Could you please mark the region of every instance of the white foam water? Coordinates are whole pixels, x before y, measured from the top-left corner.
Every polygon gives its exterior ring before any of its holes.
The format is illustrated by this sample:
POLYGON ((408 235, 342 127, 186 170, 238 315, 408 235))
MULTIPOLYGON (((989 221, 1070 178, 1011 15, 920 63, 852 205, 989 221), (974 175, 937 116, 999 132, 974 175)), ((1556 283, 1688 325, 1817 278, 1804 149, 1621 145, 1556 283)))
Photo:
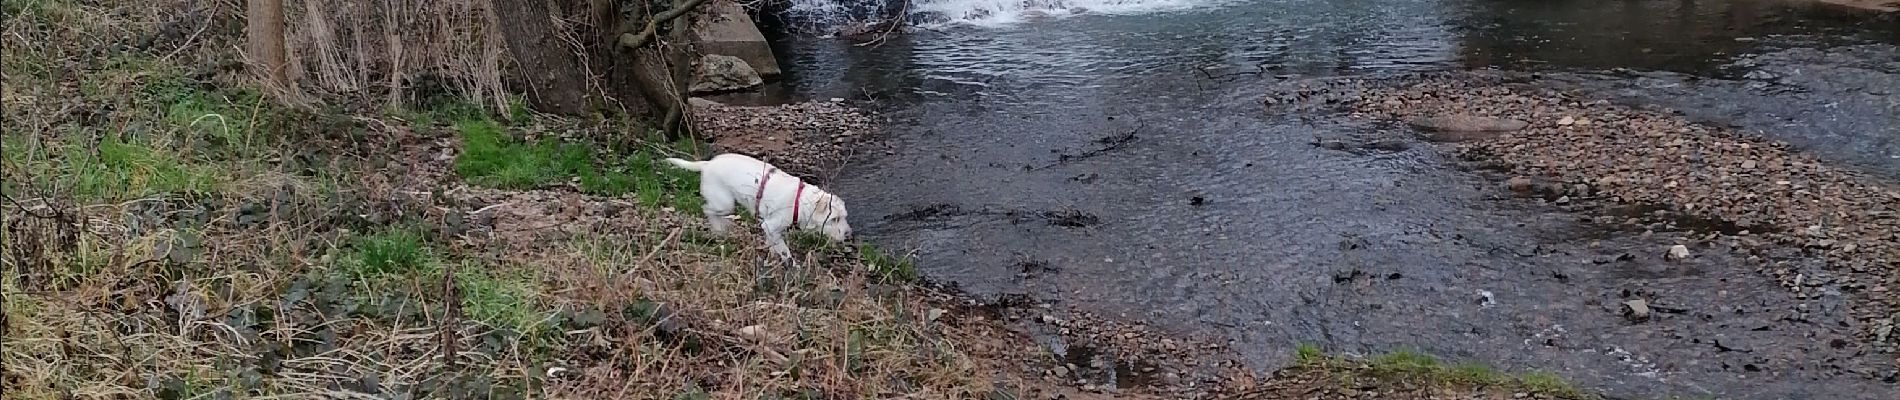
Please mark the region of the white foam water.
MULTIPOLYGON (((906 15, 916 24, 925 27, 964 25, 983 27, 997 27, 1041 20, 1056 19, 1085 14, 1136 14, 1183 10, 1212 4, 1218 0, 912 0, 906 15)), ((790 0, 784 12, 789 16, 815 26, 836 26, 867 19, 895 0, 790 0)))
POLYGON ((1187 9, 1211 3, 1206 0, 915 0, 911 15, 927 26, 932 24, 947 25, 969 25, 987 27, 1002 26, 1047 19, 1055 19, 1084 14, 1139 14, 1187 9))

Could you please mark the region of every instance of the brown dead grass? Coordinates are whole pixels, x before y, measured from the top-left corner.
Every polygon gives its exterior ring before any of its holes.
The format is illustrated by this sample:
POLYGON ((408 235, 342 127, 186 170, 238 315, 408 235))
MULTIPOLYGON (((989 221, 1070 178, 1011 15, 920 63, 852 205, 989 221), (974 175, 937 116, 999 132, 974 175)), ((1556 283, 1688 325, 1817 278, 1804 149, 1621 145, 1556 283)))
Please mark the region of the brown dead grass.
MULTIPOLYGON (((397 120, 372 109, 288 110, 259 101, 244 88, 245 76, 221 69, 235 58, 237 2, 135 3, 27 2, 5 28, 5 162, 4 243, 4 384, 9 399, 267 397, 379 398, 400 394, 416 398, 681 397, 755 398, 765 396, 969 398, 1019 390, 1022 366, 1050 359, 994 325, 967 325, 949 296, 883 278, 850 248, 813 248, 800 267, 782 266, 753 245, 757 237, 707 238, 692 210, 655 209, 621 198, 582 195, 570 189, 506 191, 463 185, 448 166, 459 146, 438 117, 397 120)), ((301 78, 319 99, 344 100, 330 93, 386 85, 376 74, 397 70, 398 84, 427 73, 459 79, 450 92, 492 103, 501 97, 492 50, 467 16, 482 13, 472 2, 396 2, 377 10, 360 5, 292 10, 301 78), (392 15, 443 15, 372 37, 392 15), (401 44, 455 42, 439 49, 401 44), (349 14, 341 18, 312 18, 313 13, 349 14)))
MULTIPOLYGON (((929 398, 1169 398, 1138 389, 1113 395, 1080 392, 1065 378, 1044 373, 1057 361, 1023 334, 950 294, 887 278, 890 260, 842 246, 801 246, 801 262, 784 266, 759 248, 753 232, 708 238, 695 211, 642 206, 635 193, 614 197, 584 195, 569 187, 514 191, 468 186, 449 167, 461 146, 441 119, 463 117, 410 111, 400 120, 373 108, 287 109, 264 102, 226 67, 236 60, 237 2, 10 2, 3 34, 5 157, 0 169, 0 266, 4 311, 0 383, 9 399, 322 397, 326 398, 929 398)), ((479 1, 354 4, 292 10, 294 49, 306 87, 333 104, 360 103, 364 92, 400 99, 423 74, 449 78, 452 93, 494 106, 501 98, 494 40, 478 30, 479 1)))

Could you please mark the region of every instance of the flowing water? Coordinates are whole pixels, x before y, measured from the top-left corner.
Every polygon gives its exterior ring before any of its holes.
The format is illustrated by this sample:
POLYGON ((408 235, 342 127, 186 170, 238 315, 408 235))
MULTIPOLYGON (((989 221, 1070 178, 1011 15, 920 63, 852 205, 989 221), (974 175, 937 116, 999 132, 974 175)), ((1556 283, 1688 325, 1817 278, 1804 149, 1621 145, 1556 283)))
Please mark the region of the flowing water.
MULTIPOLYGON (((843 98, 874 105, 889 116, 889 152, 859 157, 828 185, 851 201, 860 234, 891 248, 912 249, 926 274, 982 295, 1020 294, 1101 314, 1149 322, 1176 332, 1224 338, 1261 368, 1283 365, 1298 342, 1351 353, 1413 348, 1450 358, 1546 370, 1612 394, 1767 399, 1900 399, 1893 360, 1854 340, 1838 290, 1804 301, 1755 272, 1756 264, 1716 246, 1686 265, 1651 257, 1674 233, 1651 237, 1590 227, 1572 213, 1526 200, 1500 199, 1496 182, 1458 167, 1443 148, 1409 139, 1360 152, 1311 145, 1317 139, 1346 136, 1412 137, 1401 128, 1332 116, 1265 111, 1260 100, 1276 91, 1318 78, 1481 68, 1543 71, 1552 84, 1588 89, 1610 97, 1677 108, 1696 118, 1758 130, 1836 162, 1892 178, 1900 172, 1900 21, 1780 1, 1228 0, 917 0, 907 13, 926 28, 864 46, 836 39, 786 34, 775 43, 787 76, 764 93, 723 98, 734 103, 843 98), (1617 313, 1619 302, 1633 296, 1650 298, 1666 316, 1633 324, 1617 313)), ((784 12, 793 23, 840 23, 885 4, 797 0, 784 12)), ((1826 274, 1814 261, 1790 256, 1787 267, 1826 274)))

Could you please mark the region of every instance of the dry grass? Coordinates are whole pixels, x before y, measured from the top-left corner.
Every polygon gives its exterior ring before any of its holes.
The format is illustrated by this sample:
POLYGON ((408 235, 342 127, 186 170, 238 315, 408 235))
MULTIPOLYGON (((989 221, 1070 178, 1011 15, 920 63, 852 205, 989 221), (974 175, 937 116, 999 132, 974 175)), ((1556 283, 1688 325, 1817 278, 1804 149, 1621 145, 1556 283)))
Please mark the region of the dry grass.
MULTIPOLYGON (((873 397, 972 398, 1021 387, 1012 372, 1041 357, 991 325, 962 325, 948 297, 887 279, 903 263, 840 246, 813 247, 802 267, 781 266, 745 238, 703 238, 694 210, 675 210, 650 169, 634 170, 610 198, 564 189, 515 191, 466 186, 450 167, 461 143, 444 122, 474 117, 464 112, 402 112, 409 122, 369 109, 290 109, 264 102, 228 64, 235 59, 237 2, 7 2, 5 62, 4 232, 4 382, 8 399, 299 397, 348 398, 498 398, 599 397, 642 398, 873 397)), ((449 79, 450 93, 496 105, 501 98, 494 43, 478 29, 479 2, 401 3, 292 11, 305 86, 320 99, 346 99, 330 92, 368 89, 399 98, 411 79, 428 74, 449 79), (415 24, 390 24, 394 15, 430 15, 415 24), (395 83, 376 75, 397 70, 395 83)))
POLYGON ((959 298, 909 284, 909 263, 870 249, 795 240, 805 258, 795 266, 780 265, 745 231, 732 238, 708 237, 678 180, 650 164, 672 146, 642 142, 615 154, 552 145, 555 163, 496 155, 536 148, 527 141, 496 140, 474 153, 456 127, 487 127, 513 136, 561 140, 543 131, 620 133, 628 128, 510 116, 511 125, 497 123, 466 103, 501 104, 496 43, 479 28, 480 1, 400 2, 291 10, 304 89, 333 106, 288 108, 266 102, 232 69, 239 30, 237 1, 86 2, 25 0, 5 2, 6 24, 0 31, 4 145, 0 150, 0 293, 5 295, 0 383, 8 399, 381 398, 1026 398, 1052 392, 1088 399, 1065 379, 1041 374, 1057 360, 1019 333, 964 306, 959 298), (402 100, 426 74, 443 80, 462 106, 420 110, 335 107, 375 96, 402 100), (470 186, 465 172, 534 168, 516 189, 470 186))
POLYGON ((393 108, 440 93, 477 101, 492 110, 506 109, 509 95, 501 80, 506 56, 501 38, 494 32, 491 12, 486 1, 463 0, 443 1, 397 0, 376 2, 296 2, 286 19, 302 22, 290 24, 291 55, 297 60, 290 74, 306 88, 322 92, 330 97, 371 95, 393 108))
POLYGON ((538 263, 557 291, 548 294, 557 309, 573 310, 648 310, 669 322, 657 323, 609 317, 603 325, 567 333, 583 344, 569 350, 591 355, 568 360, 577 377, 554 385, 560 397, 670 397, 697 389, 724 397, 751 398, 816 394, 817 398, 912 396, 922 398, 967 398, 984 396, 997 389, 998 370, 986 368, 959 349, 965 343, 998 339, 955 336, 936 320, 948 312, 916 289, 902 284, 879 284, 877 276, 847 253, 817 252, 803 264, 817 269, 778 266, 747 237, 725 240, 695 237, 697 226, 671 213, 637 212, 615 219, 632 219, 631 230, 609 229, 613 233, 576 235, 569 243, 517 256, 517 263, 538 263))

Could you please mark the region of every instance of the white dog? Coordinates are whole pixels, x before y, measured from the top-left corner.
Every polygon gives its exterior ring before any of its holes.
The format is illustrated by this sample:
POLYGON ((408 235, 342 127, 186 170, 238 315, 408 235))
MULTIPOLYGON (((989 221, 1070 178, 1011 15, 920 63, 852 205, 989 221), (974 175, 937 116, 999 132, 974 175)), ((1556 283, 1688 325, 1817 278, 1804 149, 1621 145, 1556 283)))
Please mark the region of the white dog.
POLYGON ((845 204, 838 196, 830 194, 764 162, 748 156, 728 153, 718 155, 707 161, 688 161, 670 157, 666 161, 682 169, 700 172, 700 191, 705 203, 703 209, 713 233, 723 235, 729 232, 731 221, 726 218, 734 213, 736 205, 751 207, 754 214, 760 218, 766 241, 772 251, 789 261, 792 254, 782 234, 789 228, 819 230, 833 240, 842 242, 851 236, 845 204))

